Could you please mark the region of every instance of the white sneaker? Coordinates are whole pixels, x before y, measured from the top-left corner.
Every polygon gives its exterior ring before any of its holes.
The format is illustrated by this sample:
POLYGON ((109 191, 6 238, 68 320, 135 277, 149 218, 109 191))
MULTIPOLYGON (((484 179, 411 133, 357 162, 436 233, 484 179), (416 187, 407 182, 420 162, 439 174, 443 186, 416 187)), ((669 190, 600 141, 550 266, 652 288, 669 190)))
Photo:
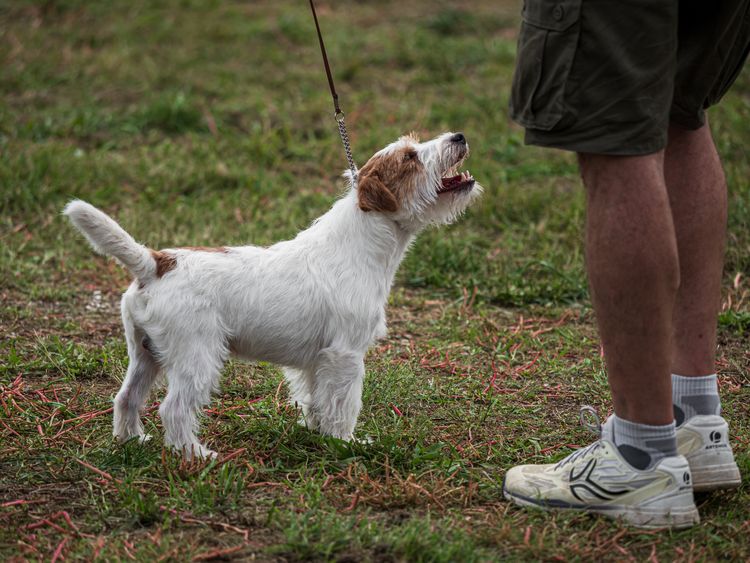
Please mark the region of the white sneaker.
POLYGON ((729 435, 727 423, 723 417, 716 415, 696 415, 687 420, 677 430, 677 441, 678 453, 685 456, 689 464, 693 479, 693 490, 698 491, 709 491, 719 489, 738 487, 741 483, 740 471, 735 461, 732 449, 728 440, 729 435))
POLYGON ((681 455, 664 458, 651 469, 637 471, 622 457, 614 444, 608 439, 601 437, 598 441, 571 454, 556 464, 515 466, 507 472, 503 487, 505 498, 523 506, 535 506, 543 509, 572 510, 595 513, 614 518, 621 518, 632 525, 645 528, 684 528, 699 523, 699 515, 694 502, 690 467, 685 457, 681 455))

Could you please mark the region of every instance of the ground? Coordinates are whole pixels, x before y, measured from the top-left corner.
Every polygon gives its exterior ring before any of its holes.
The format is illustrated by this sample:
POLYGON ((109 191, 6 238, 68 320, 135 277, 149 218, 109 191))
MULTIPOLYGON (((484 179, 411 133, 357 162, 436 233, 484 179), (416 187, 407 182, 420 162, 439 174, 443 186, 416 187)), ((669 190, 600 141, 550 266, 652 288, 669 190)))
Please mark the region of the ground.
POLYGON ((285 2, 16 0, 0 6, 0 333, 0 557, 6 560, 198 560, 221 559, 376 561, 601 560, 745 560, 750 558, 750 346, 750 227, 750 79, 746 72, 720 106, 709 112, 730 185, 730 227, 718 364, 724 407, 743 480, 741 489, 697 497, 703 523, 685 532, 643 532, 600 518, 519 510, 501 498, 504 471, 515 463, 554 461, 595 438, 577 424, 580 405, 592 404, 604 418, 611 408, 582 262, 583 199, 573 156, 524 146, 522 131, 508 121, 507 108, 520 6, 514 2, 366 2, 320 1, 318 9, 357 161, 409 130, 427 137, 445 131, 464 131, 473 150, 467 166, 487 190, 482 200, 454 227, 424 232, 401 267, 389 305, 389 336, 370 351, 358 436, 369 440, 349 444, 321 437, 299 426, 277 366, 230 362, 219 394, 204 414, 202 435, 222 456, 211 463, 186 464, 164 449, 157 409, 163 390, 153 393, 144 416, 151 442, 116 445, 111 438, 111 402, 127 366, 117 300, 130 281, 119 265, 95 255, 59 213, 69 198, 82 197, 114 215, 137 238, 155 248, 180 245, 265 244, 291 236, 328 208, 344 187, 340 174, 346 168, 307 3, 285 2))

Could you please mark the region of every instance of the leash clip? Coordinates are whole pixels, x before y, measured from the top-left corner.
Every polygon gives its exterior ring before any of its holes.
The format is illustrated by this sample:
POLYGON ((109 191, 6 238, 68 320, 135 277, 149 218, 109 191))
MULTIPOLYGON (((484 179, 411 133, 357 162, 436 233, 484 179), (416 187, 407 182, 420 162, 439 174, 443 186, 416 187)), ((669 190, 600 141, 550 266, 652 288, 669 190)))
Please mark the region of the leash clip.
POLYGON ((335 109, 334 115, 345 152, 351 174, 352 184, 356 189, 357 183, 358 170, 353 158, 349 139, 345 124, 345 113, 339 108, 338 95, 336 92, 333 78, 317 16, 313 0, 309 0, 310 5, 314 20, 319 41, 320 48, 325 70, 335 109))

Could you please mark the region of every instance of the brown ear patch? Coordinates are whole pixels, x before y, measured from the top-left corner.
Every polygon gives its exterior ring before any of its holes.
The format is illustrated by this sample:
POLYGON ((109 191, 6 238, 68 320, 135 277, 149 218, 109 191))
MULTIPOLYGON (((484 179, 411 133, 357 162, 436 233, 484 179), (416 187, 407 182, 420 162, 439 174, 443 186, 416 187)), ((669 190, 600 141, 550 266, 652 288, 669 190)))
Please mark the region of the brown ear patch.
POLYGON ((366 212, 372 211, 383 212, 394 212, 399 208, 395 197, 385 184, 374 174, 371 174, 360 178, 358 185, 358 201, 360 209, 366 212))
POLYGON ((408 143, 392 152, 373 156, 360 171, 358 186, 359 208, 365 211, 396 212, 404 202, 409 201, 413 197, 413 193, 417 188, 417 183, 424 166, 419 160, 417 152, 412 145, 408 143))

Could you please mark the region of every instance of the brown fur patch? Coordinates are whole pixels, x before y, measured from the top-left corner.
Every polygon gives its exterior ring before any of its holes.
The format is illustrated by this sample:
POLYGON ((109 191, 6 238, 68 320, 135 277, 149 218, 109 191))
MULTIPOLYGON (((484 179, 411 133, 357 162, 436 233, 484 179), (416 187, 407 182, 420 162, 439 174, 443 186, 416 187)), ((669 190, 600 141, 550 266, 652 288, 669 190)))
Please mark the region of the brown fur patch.
POLYGON ((359 207, 364 211, 394 212, 409 198, 417 186, 417 179, 424 165, 418 160, 416 151, 411 146, 406 146, 389 154, 373 156, 359 172, 358 193, 359 207))
POLYGON ((373 175, 369 175, 360 179, 358 185, 358 198, 359 206, 363 211, 394 212, 398 210, 398 203, 394 195, 379 178, 373 175))
POLYGON ((166 252, 151 250, 151 254, 156 264, 156 276, 160 278, 176 267, 176 259, 173 255, 166 252))
MULTIPOLYGON (((156 276, 160 278, 170 271, 176 268, 177 262, 175 256, 167 252, 163 251, 150 250, 152 258, 153 258, 156 264, 156 276)), ((191 247, 180 247, 180 249, 184 250, 204 252, 225 253, 229 250, 225 247, 215 247, 193 246, 191 247)), ((139 288, 143 289, 145 285, 142 280, 139 283, 139 288)))

